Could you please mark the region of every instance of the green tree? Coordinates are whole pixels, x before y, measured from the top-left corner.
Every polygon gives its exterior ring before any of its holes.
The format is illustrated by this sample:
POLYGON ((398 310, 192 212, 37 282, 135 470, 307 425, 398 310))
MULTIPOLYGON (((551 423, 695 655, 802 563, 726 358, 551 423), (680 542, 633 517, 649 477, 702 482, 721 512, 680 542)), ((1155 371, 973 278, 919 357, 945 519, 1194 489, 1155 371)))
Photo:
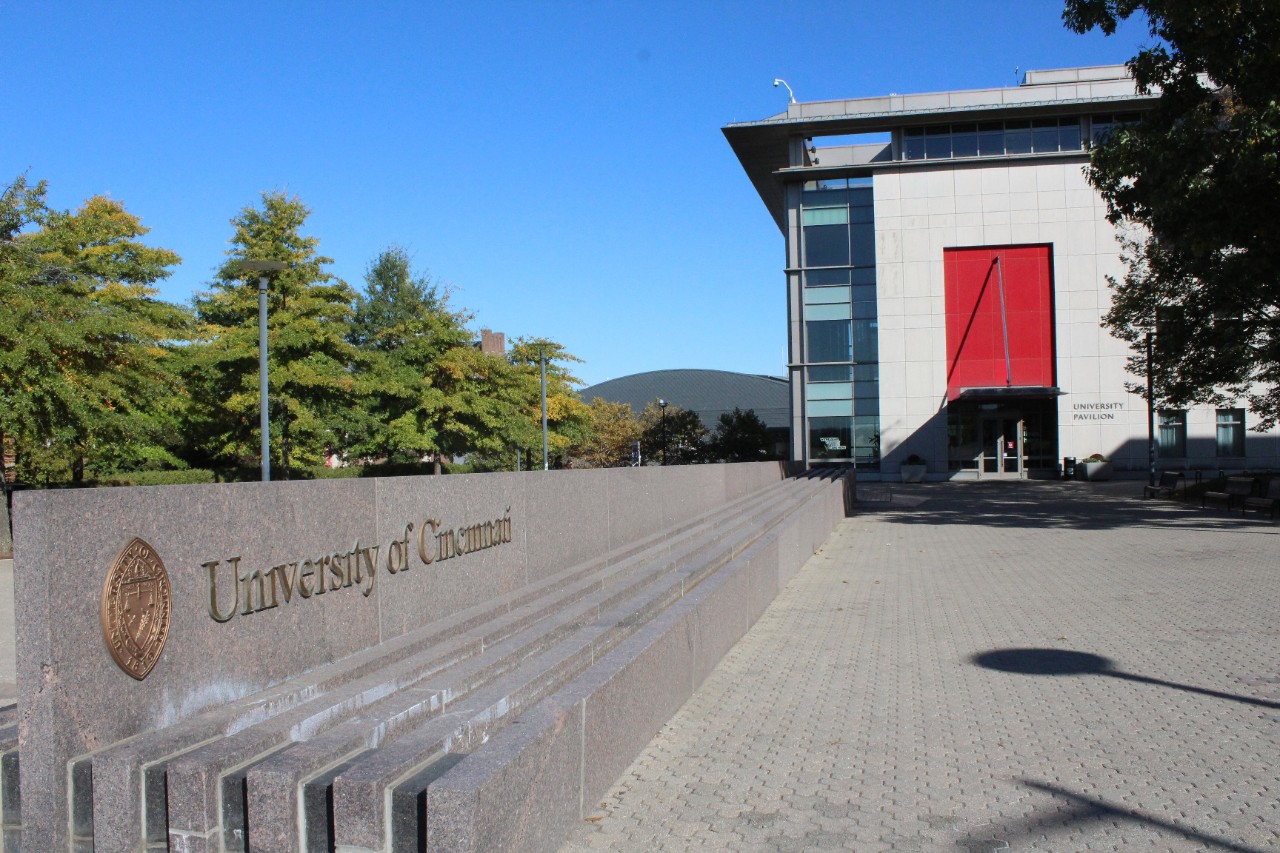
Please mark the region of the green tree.
POLYGON ((633 446, 641 438, 641 427, 629 404, 613 402, 597 397, 588 405, 591 422, 591 437, 577 449, 577 458, 588 467, 600 468, 629 466, 632 462, 633 446))
POLYGON ((646 462, 673 465, 706 462, 708 431, 696 413, 671 405, 666 406, 665 413, 656 401, 648 404, 639 417, 642 427, 641 446, 642 454, 646 462))
POLYGON ((227 256, 209 290, 194 299, 202 340, 186 354, 192 395, 191 428, 204 461, 223 466, 253 464, 259 457, 258 318, 258 274, 240 269, 242 260, 272 260, 290 264, 287 270, 268 274, 268 344, 272 458, 278 461, 287 455, 291 463, 316 464, 327 448, 339 444, 364 388, 357 380, 358 349, 345 339, 354 296, 347 284, 324 269, 333 259, 318 254, 319 239, 302 233, 310 210, 299 199, 280 192, 265 192, 260 207, 246 206, 231 222, 234 230, 227 256))
POLYGON ((408 253, 394 246, 383 251, 367 268, 365 293, 358 297, 348 340, 363 351, 365 384, 372 389, 365 406, 351 420, 345 449, 367 456, 381 456, 397 461, 416 461, 464 440, 448 432, 461 429, 463 401, 447 402, 446 393, 467 394, 466 384, 488 380, 500 372, 501 364, 478 363, 471 372, 457 369, 459 359, 468 359, 468 354, 453 354, 454 349, 471 349, 471 335, 465 325, 469 316, 448 306, 448 294, 428 276, 414 274, 408 253))
POLYGON ((148 230, 116 200, 93 196, 74 212, 48 208, 44 181, 31 186, 21 176, 0 193, 0 445, 14 448, 17 477, 34 484, 83 479, 86 471, 95 474, 177 461, 162 446, 174 434, 176 387, 171 345, 187 336, 188 315, 180 308, 157 299, 155 285, 181 260, 175 253, 139 242, 148 230))
MULTIPOLYGON (((1089 178, 1107 202, 1111 222, 1132 227, 1126 247, 1128 271, 1122 282, 1113 280, 1114 300, 1104 324, 1119 338, 1137 345, 1156 324, 1158 345, 1153 363, 1157 401, 1175 408, 1191 402, 1222 403, 1243 397, 1260 417, 1255 428, 1268 429, 1280 420, 1280 245, 1273 233, 1280 216, 1280 4, 1272 0, 1150 0, 1068 0, 1063 17, 1068 27, 1082 34, 1096 27, 1111 35, 1121 20, 1143 14, 1158 41, 1128 62, 1140 90, 1160 92, 1153 108, 1135 124, 1120 128, 1092 151, 1089 178)), ((1142 347, 1128 365, 1139 376, 1147 371, 1142 347)))
POLYGON ((726 462, 740 462, 776 459, 774 451, 774 441, 765 424, 751 409, 743 411, 737 407, 730 413, 724 413, 720 415, 714 432, 708 440, 708 456, 726 462))
POLYGON ((582 384, 571 372, 569 365, 582 360, 567 351, 561 344, 546 338, 518 338, 512 343, 506 359, 512 370, 503 391, 513 407, 512 415, 501 436, 503 449, 485 461, 486 467, 509 469, 515 466, 515 453, 520 452, 529 468, 541 467, 542 448, 541 405, 541 359, 546 358, 548 430, 548 455, 555 465, 568 464, 592 437, 591 411, 579 398, 572 386, 582 384))

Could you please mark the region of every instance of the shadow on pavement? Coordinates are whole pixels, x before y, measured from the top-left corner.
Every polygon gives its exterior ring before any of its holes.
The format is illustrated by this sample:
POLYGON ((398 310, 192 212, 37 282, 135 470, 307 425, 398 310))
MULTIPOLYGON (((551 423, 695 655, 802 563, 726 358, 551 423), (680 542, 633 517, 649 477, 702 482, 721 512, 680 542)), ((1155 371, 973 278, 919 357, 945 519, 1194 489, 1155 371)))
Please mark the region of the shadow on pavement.
POLYGON ((1142 483, 1124 483, 1125 488, 1098 489, 1083 483, 1051 481, 978 481, 903 485, 886 483, 858 484, 855 512, 875 512, 888 523, 935 525, 950 524, 1016 528, 1095 530, 1144 527, 1270 535, 1280 535, 1280 527, 1261 516, 1245 518, 1178 502, 1140 498, 1142 483))
POLYGON ((1207 849, 1231 851, 1238 853, 1265 853, 1260 849, 1251 847, 1223 838, 1207 834, 1100 799, 1080 795, 1059 787, 1038 781, 1023 779, 1020 784, 1072 803, 1075 807, 1064 813, 1056 812, 1040 817, 1030 814, 1007 832, 998 832, 994 838, 990 829, 959 841, 960 846, 973 850, 1014 849, 1015 839, 1022 837, 1037 837, 1052 832, 1055 827, 1067 832, 1080 822, 1105 819, 1131 821, 1177 834, 1207 849))
POLYGON ((1030 675, 1062 675, 1095 674, 1140 683, 1172 688, 1211 697, 1272 709, 1280 709, 1280 703, 1167 681, 1113 669, 1111 660, 1095 654, 1066 650, 1038 648, 1014 648, 995 650, 974 655, 969 661, 981 667, 1007 673, 1030 675))

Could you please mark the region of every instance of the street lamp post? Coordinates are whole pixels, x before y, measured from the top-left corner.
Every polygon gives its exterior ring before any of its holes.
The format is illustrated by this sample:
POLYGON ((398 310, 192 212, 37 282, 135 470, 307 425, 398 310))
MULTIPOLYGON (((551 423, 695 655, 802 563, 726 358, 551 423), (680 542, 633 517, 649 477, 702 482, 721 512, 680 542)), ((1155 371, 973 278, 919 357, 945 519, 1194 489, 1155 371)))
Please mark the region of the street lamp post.
POLYGON ((259 368, 260 402, 261 462, 262 481, 266 482, 270 481, 269 421, 268 400, 267 306, 267 292, 269 277, 264 273, 288 269, 289 265, 285 262, 244 260, 239 263, 240 270, 261 273, 258 277, 259 299, 259 368))
POLYGON ((665 423, 665 411, 668 404, 665 399, 659 398, 658 402, 660 409, 660 419, 662 439, 662 464, 664 467, 667 463, 667 452, 668 440, 665 423))
POLYGON ((541 396, 542 438, 542 445, 543 467, 544 471, 549 470, 548 441, 547 389, 546 384, 546 357, 545 350, 540 350, 541 396))
POLYGON ((1149 485, 1154 486, 1156 482, 1156 469, 1157 447, 1155 431, 1154 378, 1152 359, 1153 359, 1153 333, 1149 330, 1146 334, 1146 365, 1148 445, 1149 467, 1149 485))

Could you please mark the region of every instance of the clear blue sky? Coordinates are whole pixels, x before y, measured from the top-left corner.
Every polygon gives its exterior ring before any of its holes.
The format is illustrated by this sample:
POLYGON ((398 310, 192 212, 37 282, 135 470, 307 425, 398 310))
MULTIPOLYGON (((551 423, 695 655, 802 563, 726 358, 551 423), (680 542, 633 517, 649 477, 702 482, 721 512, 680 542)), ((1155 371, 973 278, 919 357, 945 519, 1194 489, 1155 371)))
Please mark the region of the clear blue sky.
POLYGON ((1131 25, 1110 39, 1066 32, 1059 2, 684 2, 151 2, 0 2, 0 31, 8 74, 0 136, 0 184, 21 173, 49 182, 51 203, 67 209, 98 193, 118 199, 152 229, 149 242, 177 251, 185 261, 162 286, 162 297, 181 303, 205 286, 226 250, 232 216, 270 189, 296 194, 313 209, 308 228, 340 277, 361 289, 366 265, 389 243, 407 247, 419 268, 453 287, 454 301, 476 315, 472 326, 558 340, 586 362, 576 372, 588 384, 647 370, 697 367, 782 375, 785 361, 783 241, 719 130, 726 123, 764 118, 785 109, 786 94, 770 82, 785 77, 801 101, 1014 84, 1016 70, 1123 62, 1150 39, 1141 25, 1131 25))

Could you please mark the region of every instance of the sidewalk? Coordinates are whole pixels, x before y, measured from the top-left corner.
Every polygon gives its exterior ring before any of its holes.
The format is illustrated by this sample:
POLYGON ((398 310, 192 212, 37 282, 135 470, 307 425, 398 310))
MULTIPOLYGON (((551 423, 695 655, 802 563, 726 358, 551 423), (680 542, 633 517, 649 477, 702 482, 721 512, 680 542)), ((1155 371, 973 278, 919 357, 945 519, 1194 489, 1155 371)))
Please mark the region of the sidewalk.
POLYGON ((677 715, 568 840, 563 850, 938 851, 1220 850, 1253 853, 1280 848, 1280 621, 1280 525, 1137 498, 1142 483, 1014 483, 929 484, 865 490, 863 512, 846 521, 677 715))

